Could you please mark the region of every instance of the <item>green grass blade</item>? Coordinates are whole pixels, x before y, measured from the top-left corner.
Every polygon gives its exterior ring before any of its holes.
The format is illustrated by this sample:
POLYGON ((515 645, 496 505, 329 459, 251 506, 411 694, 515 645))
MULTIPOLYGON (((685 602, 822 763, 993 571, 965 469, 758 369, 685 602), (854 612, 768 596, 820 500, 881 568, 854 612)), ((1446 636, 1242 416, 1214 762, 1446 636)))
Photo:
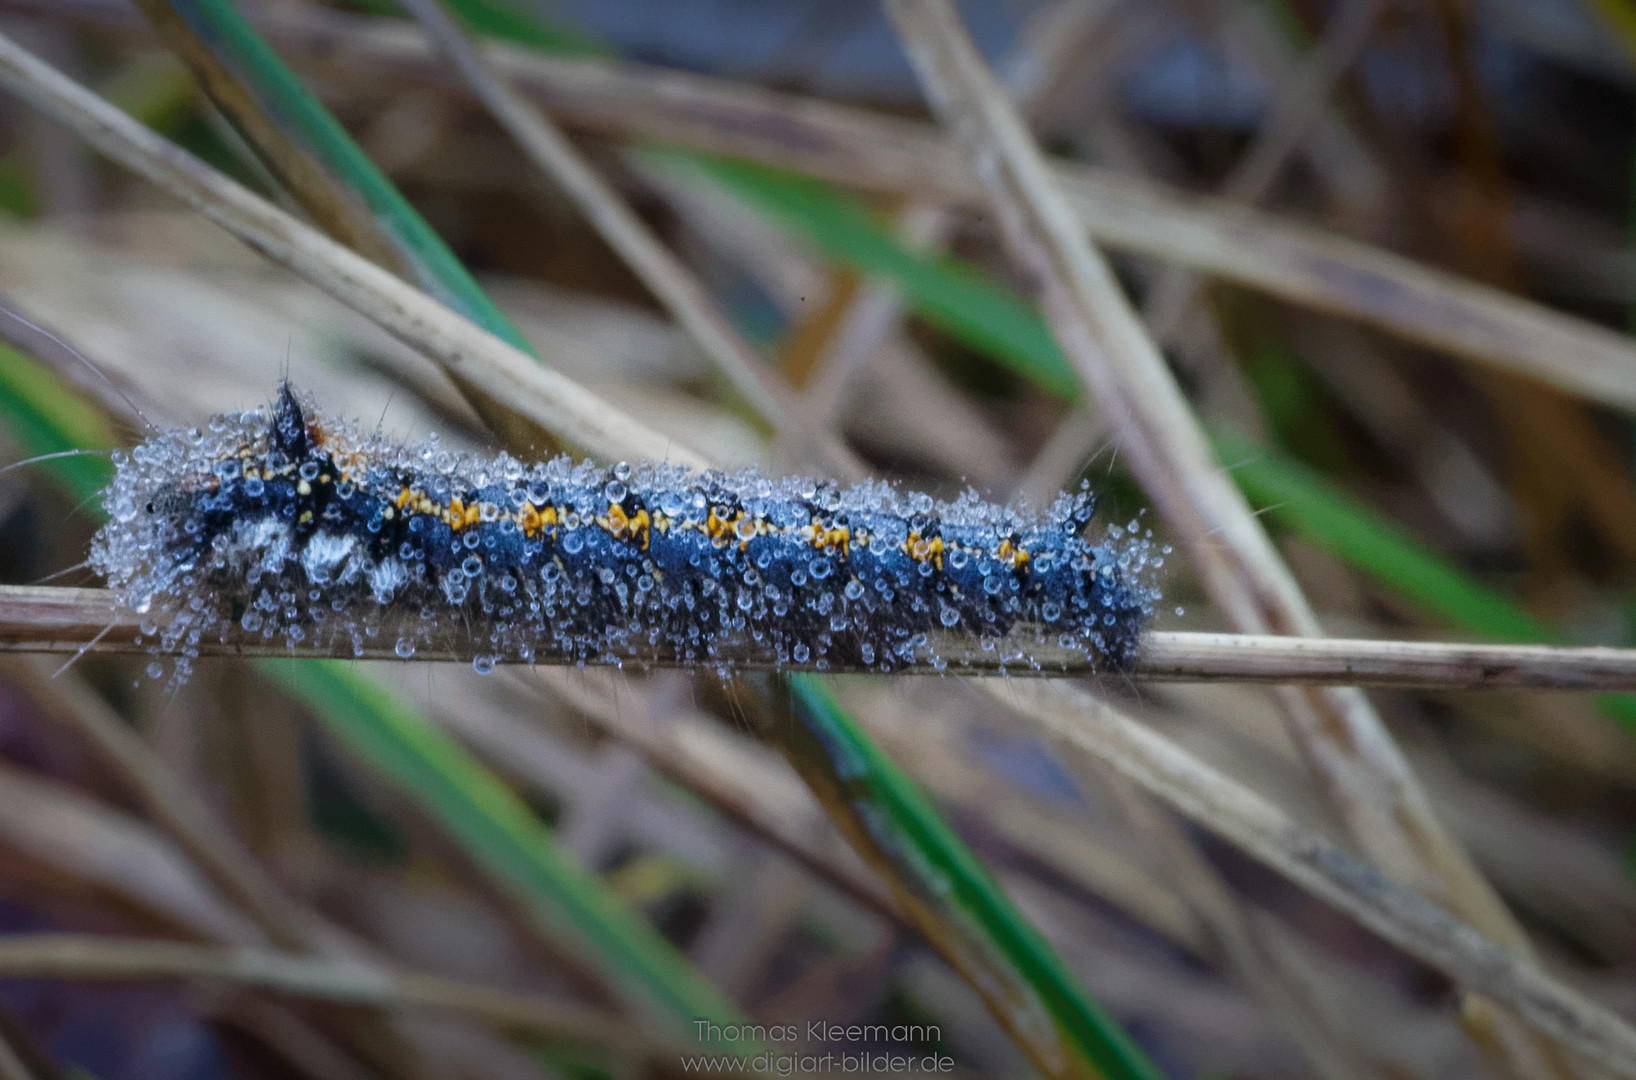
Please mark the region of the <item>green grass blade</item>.
POLYGON ((958 935, 960 940, 938 942, 972 982, 983 987, 990 1000, 1004 1002, 999 1018, 1047 1074, 1083 1075, 1088 1068, 1112 1080, 1159 1080, 1162 1075, 1122 1029, 1093 1002, 1049 946, 1026 921, 914 783, 879 749, 815 677, 798 674, 787 678, 801 727, 786 752, 855 844, 891 866, 894 891, 910 909, 928 909, 933 917, 918 919, 933 935, 958 935), (1053 1059, 1065 1064, 1051 1069, 1053 1059))
POLYGON ((918 253, 907 247, 869 206, 823 182, 744 161, 683 154, 649 152, 650 159, 660 166, 704 176, 827 257, 861 273, 891 280, 911 310, 931 325, 983 353, 1057 397, 1071 401, 1080 398, 1080 386, 1046 324, 1027 300, 974 266, 948 256, 918 253))
POLYGON ((167 0, 216 60, 226 65, 259 108, 289 136, 318 159, 334 180, 359 197, 409 268, 416 284, 445 304, 523 350, 534 352, 524 337, 492 301, 449 248, 329 112, 308 90, 228 0, 167 0))
MULTIPOLYGON (((1482 636, 1505 641, 1553 643, 1567 639, 1499 591, 1479 583, 1420 540, 1300 462, 1252 445, 1236 435, 1217 435, 1217 451, 1252 504, 1265 508, 1268 515, 1438 618, 1482 636)), ((1636 731, 1636 695, 1607 693, 1594 698, 1599 710, 1627 730, 1636 731)))
MULTIPOLYGON (((470 28, 479 35, 498 38, 559 55, 608 56, 610 51, 596 39, 577 29, 547 20, 538 5, 531 7, 518 0, 449 0, 448 6, 456 11, 470 28)), ((392 0, 355 0, 356 6, 371 14, 392 17, 402 16, 402 9, 392 0)))
MULTIPOLYGON (((0 422, 30 457, 77 450, 98 451, 111 449, 117 444, 106 416, 68 390, 54 371, 6 344, 0 343, 0 422)), ((108 457, 89 453, 39 462, 36 466, 77 503, 93 500, 112 478, 113 466, 108 457)))
POLYGON ((1248 499, 1271 517, 1407 598, 1428 613, 1484 636, 1511 641, 1553 641, 1558 637, 1513 600, 1471 578, 1453 562, 1434 552, 1429 546, 1303 464, 1229 433, 1216 436, 1217 452, 1248 499))

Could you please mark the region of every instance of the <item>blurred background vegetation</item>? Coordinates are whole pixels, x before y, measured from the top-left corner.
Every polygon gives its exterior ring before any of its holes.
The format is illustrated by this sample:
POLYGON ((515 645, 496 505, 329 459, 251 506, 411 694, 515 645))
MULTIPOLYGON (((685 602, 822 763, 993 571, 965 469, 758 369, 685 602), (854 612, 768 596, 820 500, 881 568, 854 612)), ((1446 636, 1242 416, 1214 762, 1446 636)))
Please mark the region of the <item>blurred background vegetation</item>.
MULTIPOLYGON (((1205 830, 1185 824, 958 680, 721 681, 690 675, 206 660, 179 690, 144 675, 147 659, 89 656, 55 679, 56 661, 14 656, 0 663, 0 944, 50 933, 194 946, 156 979, 0 979, 0 1077, 678 1076, 695 1020, 935 1026, 819 1050, 949 1056, 964 1076, 1592 1076, 1573 1057, 1495 1052, 1455 987, 1205 830), (223 945, 412 975, 386 1009, 332 966, 284 983, 225 970, 223 945)), ((1337 636, 1636 645, 1636 346, 1636 7, 1613 0, 987 0, 959 5, 972 34, 1051 155, 1231 474, 1265 521, 1327 630, 1337 636)), ((1039 313, 960 152, 938 135, 891 23, 874 0, 464 0, 451 6, 467 30, 504 44, 494 63, 567 131, 572 149, 663 244, 758 365, 749 377, 710 356, 557 182, 542 176, 392 0, 0 0, 0 32, 216 168, 307 219, 712 462, 814 471, 787 417, 833 436, 870 472, 929 491, 1039 502, 1086 477, 1105 495, 1100 526, 1137 521, 1172 540, 1039 313)), ((151 424, 188 426, 266 401, 284 372, 333 413, 470 449, 551 450, 551 437, 104 158, 14 97, 0 96, 0 305, 29 319, 0 327, 0 457, 131 446, 151 424)), ((1547 968, 1624 1016, 1636 1015, 1636 707, 1620 696, 1382 691, 1371 696, 1441 817, 1517 916, 1547 968)), ((1105 681, 1097 691, 1316 830, 1344 838, 1348 826, 1260 689, 1105 681)), ((95 586, 81 566, 111 464, 83 455, 0 475, 0 581, 95 586)), ((1160 628, 1228 629, 1184 558, 1166 565, 1160 628)))

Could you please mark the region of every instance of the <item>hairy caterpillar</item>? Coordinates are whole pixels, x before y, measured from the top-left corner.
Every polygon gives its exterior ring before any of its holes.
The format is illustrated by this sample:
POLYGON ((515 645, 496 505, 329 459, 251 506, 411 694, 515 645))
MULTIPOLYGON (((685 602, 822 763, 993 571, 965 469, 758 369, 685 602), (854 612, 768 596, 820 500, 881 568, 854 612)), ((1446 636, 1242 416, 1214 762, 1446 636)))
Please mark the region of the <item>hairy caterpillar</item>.
POLYGON ((1116 527, 1101 545, 1083 538, 1095 501, 1084 489, 1036 515, 984 502, 973 494, 945 503, 873 482, 849 487, 742 472, 702 472, 665 464, 597 466, 559 458, 536 464, 451 453, 435 440, 411 448, 323 419, 285 384, 272 408, 214 418, 208 429, 160 433, 122 456, 104 499, 110 520, 94 540, 90 561, 167 652, 179 652, 182 678, 202 638, 235 623, 272 641, 351 642, 356 649, 390 634, 404 659, 431 640, 466 639, 479 671, 502 659, 610 662, 666 660, 728 669, 747 642, 782 666, 890 671, 927 654, 930 633, 968 635, 989 647, 1032 635, 1116 667, 1129 658, 1157 591, 1138 579, 1160 562, 1148 541, 1116 527))

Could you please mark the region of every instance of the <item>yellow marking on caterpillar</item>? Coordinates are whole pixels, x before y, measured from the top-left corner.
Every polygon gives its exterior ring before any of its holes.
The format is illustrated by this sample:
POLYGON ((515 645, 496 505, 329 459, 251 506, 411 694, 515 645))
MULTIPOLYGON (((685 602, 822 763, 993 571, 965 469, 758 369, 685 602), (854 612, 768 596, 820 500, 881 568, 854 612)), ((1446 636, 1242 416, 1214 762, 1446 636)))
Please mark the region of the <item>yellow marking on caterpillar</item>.
POLYGON ((542 533, 548 528, 555 528, 559 522, 559 515, 555 506, 548 504, 542 507, 537 507, 531 502, 525 502, 523 507, 513 518, 527 537, 531 538, 542 533))
POLYGON ((639 536, 643 551, 649 547, 651 520, 645 508, 633 516, 627 516, 619 504, 610 503, 607 516, 595 519, 609 534, 616 538, 623 538, 628 534, 633 541, 639 536))
POLYGON ((1013 545, 1009 538, 1002 541, 996 553, 998 559, 1009 563, 1016 569, 1025 569, 1032 556, 1024 549, 1013 545))
POLYGON ((943 568, 943 557, 946 545, 941 537, 936 537, 929 540, 923 537, 917 532, 911 531, 903 546, 903 551, 916 561, 923 562, 932 561, 940 572, 943 568))
POLYGON ((712 506, 709 511, 704 530, 715 545, 724 546, 727 541, 728 535, 732 527, 732 522, 718 514, 718 507, 712 506))
POLYGON ((850 528, 843 526, 826 529, 821 522, 815 522, 810 527, 812 534, 809 539, 813 547, 819 550, 824 550, 839 547, 842 557, 849 557, 850 551, 851 535, 850 528))
POLYGON ((468 506, 458 497, 453 497, 447 507, 439 514, 450 528, 456 532, 479 523, 482 518, 483 505, 475 504, 468 506))

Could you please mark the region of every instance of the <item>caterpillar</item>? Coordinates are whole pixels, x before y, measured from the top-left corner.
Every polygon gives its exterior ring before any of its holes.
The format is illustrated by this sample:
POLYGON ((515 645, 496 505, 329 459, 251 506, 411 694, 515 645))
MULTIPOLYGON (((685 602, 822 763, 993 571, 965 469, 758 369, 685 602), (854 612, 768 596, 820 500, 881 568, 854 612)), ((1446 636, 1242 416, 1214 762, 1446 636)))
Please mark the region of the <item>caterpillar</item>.
POLYGON ((701 471, 663 463, 596 465, 559 457, 536 464, 450 452, 434 436, 414 447, 328 419, 285 382, 270 408, 214 417, 207 429, 160 432, 116 459, 115 477, 103 495, 108 521, 93 540, 90 564, 141 618, 155 651, 178 654, 177 675, 184 678, 204 636, 237 626, 272 642, 365 646, 393 635, 400 658, 445 638, 465 640, 479 672, 504 659, 581 663, 670 662, 729 670, 747 647, 779 667, 890 671, 927 656, 939 634, 977 639, 986 650, 1016 639, 1050 641, 1114 668, 1129 660, 1158 591, 1146 579, 1163 560, 1133 523, 1094 544, 1084 537, 1096 500, 1084 487, 1040 512, 997 506, 970 492, 949 503, 873 481, 851 486, 743 472, 701 471))

